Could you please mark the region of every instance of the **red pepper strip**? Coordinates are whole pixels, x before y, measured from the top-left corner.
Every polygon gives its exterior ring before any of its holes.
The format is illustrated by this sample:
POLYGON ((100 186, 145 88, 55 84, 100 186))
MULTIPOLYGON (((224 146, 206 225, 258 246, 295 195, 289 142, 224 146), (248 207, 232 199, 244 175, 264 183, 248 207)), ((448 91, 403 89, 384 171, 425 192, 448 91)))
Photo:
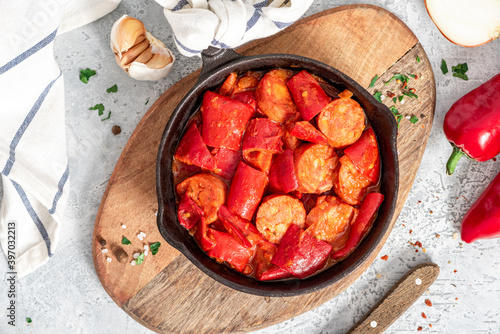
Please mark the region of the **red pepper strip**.
POLYGON ((288 87, 292 94, 294 100, 304 120, 309 121, 315 116, 330 102, 331 98, 327 95, 313 76, 306 71, 303 70, 291 78, 287 83, 288 87))
POLYGON ((230 211, 248 220, 251 220, 262 198, 267 182, 267 178, 266 174, 253 168, 242 162, 240 162, 233 178, 227 199, 226 205, 230 211))
POLYGON ((272 162, 273 158, 273 154, 267 152, 255 150, 248 150, 243 152, 243 157, 245 162, 256 169, 267 174, 269 172, 272 162))
POLYGON ((208 231, 208 237, 213 238, 215 246, 208 251, 207 254, 212 257, 221 261, 225 261, 238 271, 242 273, 248 263, 253 252, 249 249, 241 245, 231 234, 217 231, 209 228, 208 231))
POLYGON ((217 165, 217 168, 213 171, 222 177, 227 180, 231 180, 235 172, 239 162, 242 160, 241 152, 223 148, 215 148, 212 152, 217 165))
POLYGON ((303 140, 314 143, 327 145, 328 143, 327 138, 317 129, 310 123, 306 121, 295 122, 293 129, 289 134, 303 140))
POLYGON ((452 175, 456 166, 462 156, 465 155, 478 161, 486 161, 500 154, 500 73, 496 76, 467 94, 454 103, 445 116, 443 127, 445 135, 453 147, 453 152, 447 164, 447 174, 452 175))
POLYGON ((222 205, 219 210, 218 214, 221 221, 230 223, 234 226, 240 231, 250 244, 250 246, 265 242, 266 242, 262 235, 260 234, 255 225, 248 220, 241 218, 229 211, 225 205, 222 205))
POLYGON ((461 231, 461 237, 463 241, 470 243, 478 239, 487 239, 500 237, 500 173, 499 173, 467 212, 462 220, 461 231))
POLYGON ((189 230, 197 224, 201 219, 204 215, 203 210, 189 197, 186 192, 181 198, 179 202, 178 209, 178 217, 180 224, 189 230))
POLYGON ((205 144, 195 123, 191 121, 191 123, 181 140, 178 146, 174 157, 180 161, 190 165, 194 165, 211 170, 216 169, 216 163, 205 144))
POLYGON ((258 276, 256 276, 257 279, 261 281, 278 280, 285 279, 293 277, 288 271, 279 267, 275 265, 274 266, 264 272, 258 276))
POLYGON ((256 150, 263 151, 267 153, 281 153, 283 144, 281 137, 282 135, 281 125, 266 118, 255 118, 249 122, 243 138, 242 149, 244 154, 248 151, 252 151, 256 150))
POLYGON ((255 110, 257 109, 257 103, 254 91, 244 91, 246 92, 242 92, 234 94, 230 97, 241 102, 245 103, 249 105, 255 110))
POLYGON ((245 237, 241 230, 232 223, 226 220, 222 219, 220 219, 228 233, 232 235, 242 246, 247 247, 247 248, 252 246, 252 245, 249 240, 245 237))
POLYGON ((293 150, 287 148, 283 153, 276 156, 272 165, 269 172, 269 184, 270 188, 274 191, 280 191, 284 193, 288 193, 293 191, 298 188, 298 183, 297 178, 295 174, 293 150))
POLYGON ((375 184, 378 183, 380 172, 380 160, 378 146, 375 134, 371 127, 363 132, 359 140, 350 146, 344 149, 344 153, 349 157, 359 172, 369 179, 375 184))
POLYGON ((330 253, 333 248, 328 243, 318 240, 309 234, 304 232, 301 228, 296 225, 292 224, 287 230, 280 243, 277 251, 271 262, 272 263, 286 270, 291 274, 302 279, 310 275, 323 268, 330 253))
POLYGON ((254 114, 254 110, 249 105, 215 93, 208 91, 204 95, 201 109, 202 117, 202 136, 206 145, 219 148, 221 147, 234 150, 239 150, 242 137, 248 122, 254 114))
POLYGON ((194 236, 197 241, 198 244, 205 252, 213 248, 215 245, 213 238, 209 237, 207 234, 208 227, 204 218, 202 217, 198 224, 197 223, 197 228, 195 233, 194 236))
POLYGON ((384 195, 372 192, 372 193, 367 194, 360 207, 357 217, 351 227, 349 238, 345 246, 331 255, 333 259, 339 259, 345 257, 355 249, 366 233, 373 222, 376 212, 384 199, 384 195))
MULTIPOLYGON (((258 245, 256 249, 255 254, 252 260, 252 265, 254 269, 256 279, 261 280, 263 275, 267 275, 271 276, 270 273, 266 274, 271 268, 276 267, 271 261, 275 253, 276 253, 277 247, 275 244, 265 241, 258 245)), ((285 269, 286 276, 292 276, 286 271, 285 269)), ((273 278, 267 278, 270 279, 275 279, 273 278)))

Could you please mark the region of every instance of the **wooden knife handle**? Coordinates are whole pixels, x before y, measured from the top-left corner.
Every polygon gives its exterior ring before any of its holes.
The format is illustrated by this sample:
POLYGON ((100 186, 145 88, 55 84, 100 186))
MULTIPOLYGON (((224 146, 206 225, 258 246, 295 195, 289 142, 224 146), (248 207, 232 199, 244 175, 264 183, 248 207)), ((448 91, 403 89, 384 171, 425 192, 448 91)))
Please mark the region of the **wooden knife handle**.
POLYGON ((383 298, 355 325, 348 331, 349 334, 366 333, 370 334, 375 333, 382 333, 397 319, 423 294, 439 275, 439 268, 436 264, 430 263, 426 263, 417 266, 407 273, 399 282, 395 284, 383 298))

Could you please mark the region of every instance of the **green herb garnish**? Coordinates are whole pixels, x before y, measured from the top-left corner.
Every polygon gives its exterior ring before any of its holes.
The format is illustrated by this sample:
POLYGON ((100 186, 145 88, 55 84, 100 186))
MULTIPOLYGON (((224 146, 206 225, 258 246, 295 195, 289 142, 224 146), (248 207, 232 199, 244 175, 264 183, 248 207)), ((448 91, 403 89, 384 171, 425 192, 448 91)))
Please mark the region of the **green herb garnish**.
POLYGON ((375 84, 379 77, 377 76, 379 75, 375 75, 370 84, 369 87, 374 87, 375 84))
POLYGON ((109 113, 107 117, 100 120, 103 121, 109 119, 111 115, 111 111, 109 111, 109 113))
POLYGON ((398 128, 400 122, 403 117, 403 115, 394 107, 390 107, 391 112, 393 113, 396 118, 397 124, 398 122, 398 128))
POLYGON ((443 59, 442 58, 441 69, 443 74, 447 74, 448 72, 448 68, 445 60, 443 59))
POLYGON ((151 243, 150 248, 153 256, 154 255, 158 252, 158 248, 162 245, 161 244, 160 242, 156 242, 152 244, 151 243))
POLYGON ((101 116, 103 115, 103 112, 105 108, 103 105, 104 104, 97 104, 93 107, 89 108, 89 110, 98 110, 98 115, 101 116))
POLYGON ((397 99, 395 96, 392 100, 395 105, 397 103, 397 99))
POLYGON ((382 93, 381 92, 377 92, 374 94, 373 95, 377 101, 382 102, 381 97, 382 93))
POLYGON ((404 84, 407 84, 409 80, 409 77, 401 74, 395 74, 389 81, 385 82, 385 85, 389 84, 392 80, 398 80, 404 84))
POLYGON ((144 253, 142 253, 136 258, 138 259, 135 259, 136 264, 139 265, 143 263, 144 259, 144 253))
POLYGON ((418 96, 410 91, 406 92, 403 92, 403 95, 405 95, 411 98, 417 98, 418 100, 418 96))
POLYGON ((411 78, 416 79, 417 76, 413 74, 408 73, 408 76, 413 77, 411 78))
POLYGON ((80 79, 83 83, 87 84, 90 77, 94 76, 96 73, 97 72, 88 68, 87 69, 81 70, 80 73, 80 79))
POLYGON ((420 62, 420 58, 417 54, 416 59, 416 60, 419 64, 420 62))
POLYGON ((130 245, 131 243, 129 239, 128 239, 124 236, 122 236, 122 241, 120 242, 124 245, 130 245))
POLYGON ((32 319, 30 317, 26 317, 26 321, 28 324, 32 323, 32 319))
POLYGON ((452 66, 453 76, 456 77, 460 78, 467 81, 468 80, 468 76, 465 74, 468 70, 468 68, 467 63, 461 63, 463 64, 459 64, 456 66, 452 66))
POLYGON ((149 99, 148 99, 145 104, 146 106, 149 102, 149 99))
POLYGON ((398 97, 399 102, 401 102, 403 100, 404 96, 402 96, 402 95, 398 97))
POLYGON ((117 90, 117 86, 116 84, 106 90, 108 94, 109 93, 113 93, 117 92, 118 88, 117 90))
POLYGON ((414 115, 412 115, 410 119, 410 122, 414 124, 417 122, 418 122, 419 119, 414 115))

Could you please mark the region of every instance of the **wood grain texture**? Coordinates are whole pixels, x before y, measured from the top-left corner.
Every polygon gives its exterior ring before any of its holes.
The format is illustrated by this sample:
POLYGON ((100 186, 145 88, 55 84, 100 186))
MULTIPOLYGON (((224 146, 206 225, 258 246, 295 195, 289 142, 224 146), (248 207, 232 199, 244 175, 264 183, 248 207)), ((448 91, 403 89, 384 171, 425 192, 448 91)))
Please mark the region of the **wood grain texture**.
MULTIPOLYGON (((107 186, 95 223, 92 248, 96 272, 103 286, 116 303, 135 319, 154 331, 169 333, 202 333, 245 332, 269 326, 300 314, 320 305, 337 295, 357 279, 377 255, 389 235, 390 229, 365 266, 358 268, 344 281, 315 293, 297 297, 267 298, 241 293, 221 285, 205 275, 162 239, 156 227, 157 202, 155 184, 156 154, 163 130, 173 109, 196 81, 199 70, 176 83, 157 100, 138 125, 124 149, 107 186), (142 251, 144 244, 150 244, 159 240, 163 243, 157 255, 148 255, 140 266, 129 265, 134 253, 142 251), (118 261, 115 255, 119 247, 127 253, 123 262, 118 261), (132 245, 121 245, 122 235, 132 241, 132 245), (139 232, 144 232, 146 236, 142 242, 136 237, 139 232), (102 254, 102 248, 110 249, 108 253, 102 254), (100 245, 102 240, 106 240, 106 246, 100 245)), ((398 137, 401 178, 397 205, 391 228, 402 208, 412 185, 431 129, 435 102, 435 86, 432 70, 424 51, 411 31, 395 16, 379 7, 366 5, 350 5, 329 10, 299 21, 279 34, 249 43, 236 51, 242 54, 291 53, 316 59, 339 69, 367 88, 375 74, 381 77, 370 91, 398 90, 397 83, 383 84, 395 73, 416 73, 420 79, 411 81, 410 87, 415 88, 419 97, 396 107, 405 116, 415 115, 421 119, 414 125, 406 119, 402 119, 398 137), (417 54, 423 61, 418 64, 415 59, 417 54)), ((393 106, 389 98, 383 102, 393 106)))
POLYGON ((357 323, 352 329, 348 331, 348 334, 371 334, 382 333, 398 318, 421 296, 437 278, 439 274, 439 267, 435 264, 421 264, 410 271, 398 282, 394 285, 382 299, 368 312, 366 316, 357 323))

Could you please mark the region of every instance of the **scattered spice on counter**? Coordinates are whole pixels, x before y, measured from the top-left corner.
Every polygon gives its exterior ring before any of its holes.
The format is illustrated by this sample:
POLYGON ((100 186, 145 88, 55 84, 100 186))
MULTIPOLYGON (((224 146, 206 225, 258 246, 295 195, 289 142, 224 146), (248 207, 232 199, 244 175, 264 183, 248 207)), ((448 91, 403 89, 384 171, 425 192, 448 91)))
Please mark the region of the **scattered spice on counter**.
POLYGON ((101 116, 103 115, 103 112, 105 108, 103 105, 104 104, 97 104, 93 107, 89 108, 89 110, 98 110, 98 115, 101 116))
POLYGON ((102 246, 106 246, 106 240, 102 239, 100 241, 99 239, 99 244, 102 246))
POLYGON ((428 299, 426 299, 425 302, 426 305, 430 307, 432 306, 432 302, 428 299))
POLYGON ((134 259, 137 259, 139 257, 140 253, 134 253, 133 256, 134 259))
POLYGON ((426 248, 423 248, 422 250, 425 254, 426 252, 426 248))
POLYGON ((433 211, 431 210, 428 212, 431 214, 433 214, 433 211))
POLYGON ((160 242, 156 242, 152 244, 151 243, 150 247, 152 254, 152 255, 156 255, 157 251, 158 253, 158 249, 161 245, 161 243, 160 242))
POLYGON ((380 279, 382 276, 380 273, 377 273, 376 276, 376 278, 380 279))
POLYGON ((458 271, 455 269, 454 272, 455 273, 458 271))
POLYGON ((457 302, 458 298, 458 297, 456 297, 455 299, 457 302))
POLYGON ((113 134, 113 135, 117 135, 121 133, 121 127, 117 125, 114 125, 111 130, 113 134))
POLYGON ((457 286, 454 284, 450 284, 456 288, 457 286))
POLYGON ((423 328, 420 326, 417 328, 417 331, 422 331, 423 328))
POLYGON ((110 119, 111 113, 111 111, 109 111, 108 116, 105 118, 101 119, 101 121, 107 120, 110 119))
POLYGON ((409 233, 411 234, 413 231, 414 230, 410 230, 409 233))
POLYGON ((382 260, 387 261, 388 259, 388 255, 385 255, 381 257, 382 260))
POLYGON ((421 315, 425 320, 427 317, 425 313, 423 312, 422 311, 421 315))
POLYGON ((376 100, 380 102, 382 102, 382 93, 380 92, 375 92, 373 95, 376 100))
POLYGON ((446 61, 443 59, 442 58, 441 69, 443 74, 447 74, 449 70, 448 69, 446 61))
POLYGON ((112 258, 110 257, 108 257, 106 258, 107 262, 111 262, 112 260, 112 258))
POLYGON ((456 232, 454 232, 452 236, 452 239, 457 239, 458 237, 458 233, 456 232))
POLYGON ((418 204, 421 204, 423 202, 420 200, 419 199, 418 204))
POLYGON ((369 87, 374 87, 375 84, 379 77, 377 76, 379 75, 375 75, 370 84, 369 87))
POLYGON ((130 245, 131 243, 131 241, 124 236, 122 236, 122 241, 120 242, 124 245, 130 245))
POLYGON ((142 264, 144 260, 144 255, 145 257, 144 253, 142 253, 136 258, 138 259, 135 259, 136 264, 138 265, 142 264))
POLYGON ((387 91, 386 94, 389 98, 392 98, 396 96, 396 94, 390 91, 387 91))
POLYGON ((126 225, 122 224, 121 227, 124 229, 126 229, 126 225))
POLYGON ((117 92, 118 89, 116 84, 106 90, 108 94, 109 93, 113 93, 117 92))
POLYGON ((145 103, 146 106, 149 102, 149 98, 145 103))
POLYGON ((28 324, 32 323, 32 319, 30 317, 26 317, 26 321, 28 324))
POLYGON ((430 325, 428 326, 432 328, 432 324, 428 324, 430 325))
POLYGON ((137 264, 136 263, 134 259, 133 261, 130 262, 132 263, 129 263, 133 266, 137 264))
POLYGON ((108 249, 106 248, 104 248, 100 251, 104 254, 108 252, 108 249))
MULTIPOLYGON (((412 115, 410 119, 409 119, 412 124, 414 124, 420 120, 414 115, 412 115)), ((432 211, 431 212, 432 214, 432 211)))
POLYGON ((456 77, 460 78, 466 81, 468 80, 468 76, 465 74, 468 70, 468 66, 467 63, 461 63, 463 64, 459 64, 456 66, 452 66, 452 68, 453 76, 456 77))
POLYGON ((417 54, 416 59, 417 63, 420 63, 421 60, 419 56, 417 54))
POLYGON ((81 70, 80 73, 80 79, 83 83, 87 84, 90 77, 94 76, 96 73, 97 72, 88 68, 87 69, 81 70))
POLYGON ((440 238, 440 234, 436 234, 436 238, 440 238))

